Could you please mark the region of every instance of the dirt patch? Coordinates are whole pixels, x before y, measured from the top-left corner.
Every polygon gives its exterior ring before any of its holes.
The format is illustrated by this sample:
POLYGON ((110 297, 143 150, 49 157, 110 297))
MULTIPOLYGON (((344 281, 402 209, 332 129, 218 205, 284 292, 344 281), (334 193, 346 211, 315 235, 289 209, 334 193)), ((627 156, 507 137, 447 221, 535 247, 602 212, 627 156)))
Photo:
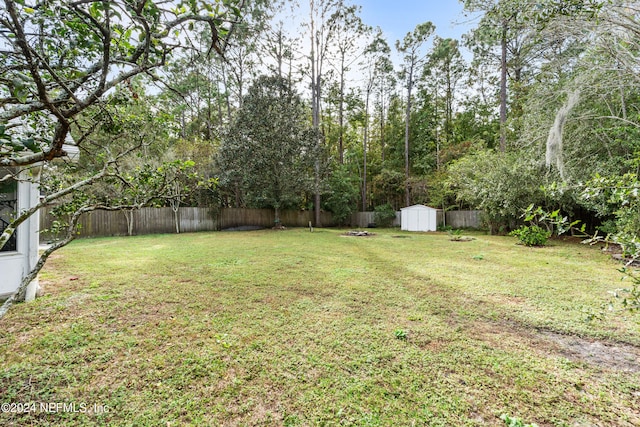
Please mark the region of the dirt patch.
POLYGON ((640 348, 628 344, 616 343, 581 338, 576 336, 566 335, 545 331, 540 335, 559 346, 561 354, 567 358, 574 361, 581 361, 607 369, 628 371, 631 372, 640 372, 640 348))
POLYGON ((523 346, 544 355, 554 355, 563 357, 577 363, 586 363, 604 369, 631 372, 635 373, 640 372, 640 347, 629 344, 610 341, 584 338, 574 335, 564 334, 546 330, 541 330, 507 321, 480 321, 474 323, 473 329, 477 331, 483 340, 496 347, 501 348, 509 343, 513 345, 523 346))

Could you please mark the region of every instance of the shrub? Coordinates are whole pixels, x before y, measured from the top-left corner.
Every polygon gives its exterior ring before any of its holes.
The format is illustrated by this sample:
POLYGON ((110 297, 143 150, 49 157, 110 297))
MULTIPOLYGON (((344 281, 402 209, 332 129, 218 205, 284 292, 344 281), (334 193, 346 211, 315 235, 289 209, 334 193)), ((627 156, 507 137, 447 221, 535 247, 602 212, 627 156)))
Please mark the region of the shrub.
POLYGON ((356 178, 350 173, 346 167, 342 166, 333 171, 328 183, 330 191, 327 195, 325 203, 327 208, 333 213, 333 219, 340 224, 344 224, 349 219, 351 215, 356 209, 358 199, 360 195, 356 178))
POLYGON ((390 227, 393 223, 396 217, 396 212, 390 204, 384 204, 386 205, 376 206, 374 210, 375 212, 375 221, 378 226, 385 227, 390 227))
POLYGON ((540 184, 545 182, 544 177, 544 171, 537 163, 515 153, 499 153, 488 150, 479 152, 456 161, 448 167, 450 189, 454 191, 458 202, 484 211, 491 233, 495 234, 501 229, 509 229, 529 203, 541 204, 546 200, 540 184))
POLYGON ((518 229, 511 232, 510 235, 517 237, 521 243, 527 246, 544 246, 547 242, 550 236, 551 236, 551 232, 536 225, 529 226, 523 226, 518 229))
POLYGON ((510 235, 517 236, 521 243, 527 246, 544 246, 554 231, 558 236, 569 231, 577 231, 584 235, 585 223, 579 230, 574 227, 581 222, 578 220, 570 222, 566 216, 561 215, 559 210, 548 212, 540 207, 535 207, 532 203, 524 212, 523 219, 531 225, 526 226, 522 226, 518 229, 511 232, 510 235), (544 229, 539 224, 545 225, 544 229))
POLYGON ((640 217, 637 213, 640 209, 640 177, 632 172, 621 176, 604 177, 597 175, 587 183, 582 195, 582 204, 589 209, 594 210, 601 218, 614 217, 614 221, 606 221, 600 231, 608 235, 608 239, 621 246, 624 256, 635 259, 640 258, 640 217))
POLYGON ((456 241, 461 239, 463 235, 463 230, 461 229, 451 229, 447 231, 447 232, 449 236, 450 240, 456 240, 456 241))

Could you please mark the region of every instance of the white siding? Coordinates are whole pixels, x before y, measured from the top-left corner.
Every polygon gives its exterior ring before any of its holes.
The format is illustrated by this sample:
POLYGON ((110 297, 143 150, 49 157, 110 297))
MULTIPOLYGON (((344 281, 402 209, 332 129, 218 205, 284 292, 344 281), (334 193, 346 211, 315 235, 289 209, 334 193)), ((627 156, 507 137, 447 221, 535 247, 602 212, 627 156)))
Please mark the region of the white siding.
MULTIPOLYGON (((9 296, 17 290, 23 278, 37 262, 39 238, 39 216, 37 212, 20 225, 17 230, 17 252, 0 252, 0 297, 9 296)), ((37 204, 39 200, 39 194, 38 185, 23 180, 18 183, 18 210, 21 211, 37 204)), ((27 290, 27 300, 34 299, 37 288, 37 281, 34 281, 27 290)), ((40 177, 27 177, 26 172, 22 172, 22 179, 29 178, 37 182, 40 177)))

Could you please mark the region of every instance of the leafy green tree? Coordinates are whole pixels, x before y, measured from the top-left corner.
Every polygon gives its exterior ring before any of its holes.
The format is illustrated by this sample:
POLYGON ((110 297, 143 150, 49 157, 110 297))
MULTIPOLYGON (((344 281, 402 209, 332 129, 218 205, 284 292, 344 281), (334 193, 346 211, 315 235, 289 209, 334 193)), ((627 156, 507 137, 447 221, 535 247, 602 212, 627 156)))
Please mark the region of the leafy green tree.
POLYGON ((215 159, 217 155, 219 146, 210 143, 209 141, 197 139, 190 140, 184 139, 179 139, 171 143, 170 147, 160 159, 164 162, 170 162, 177 161, 190 162, 193 166, 188 169, 186 174, 182 175, 182 186, 190 188, 182 202, 186 206, 194 206, 215 208, 220 207, 221 203, 218 181, 215 174, 215 159))
POLYGON ((357 177, 352 174, 346 165, 338 165, 332 172, 328 180, 328 186, 329 190, 325 197, 325 206, 332 212, 334 221, 339 224, 345 224, 352 214, 356 209, 359 194, 357 177))
MULTIPOLYGON (((170 54, 180 46, 180 31, 192 22, 204 22, 210 26, 212 33, 210 49, 220 51, 223 47, 222 37, 229 29, 222 24, 227 12, 240 13, 232 0, 226 0, 218 4, 226 11, 216 14, 212 3, 178 2, 168 9, 164 3, 145 2, 133 7, 124 2, 108 2, 96 1, 73 3, 54 1, 39 5, 7 0, 0 14, 0 34, 5 48, 0 51, 2 75, 0 82, 0 166, 22 167, 66 156, 64 145, 73 126, 77 129, 77 143, 80 147, 99 124, 100 114, 94 116, 97 120, 82 121, 78 118, 91 107, 102 104, 108 90, 131 83, 131 78, 151 71, 165 64, 170 54)), ((10 226, 4 230, 0 239, 0 248, 8 241, 13 230, 34 212, 28 210, 17 216, 10 226)), ((91 183, 103 176, 87 178, 91 183)))
POLYGON ((604 237, 613 242, 620 245, 624 255, 634 260, 640 258, 640 214, 640 199, 639 195, 640 181, 636 173, 627 173, 621 176, 612 176, 606 177, 596 174, 592 179, 585 183, 581 196, 581 204, 593 211, 600 217, 606 219, 610 218, 613 222, 609 222, 607 227, 601 227, 601 231, 604 231, 604 237))
POLYGON ((493 151, 480 151, 454 162, 449 168, 449 182, 459 201, 484 211, 492 232, 505 232, 516 225, 516 221, 524 210, 531 204, 546 206, 545 195, 540 185, 544 182, 544 167, 537 161, 511 153, 497 153, 493 151))
MULTIPOLYGON (((482 101, 480 97, 471 97, 464 100, 464 111, 455 114, 453 125, 455 138, 455 142, 462 145, 475 146, 482 148, 497 148, 499 129, 499 123, 492 110, 489 106, 482 101)), ((441 163, 445 164, 450 160, 461 157, 461 155, 449 156, 445 148, 445 152, 441 154, 441 163)), ((449 147, 451 149, 456 147, 449 147)))
MULTIPOLYGON (((605 177, 613 181, 622 180, 625 174, 636 172, 640 118, 634 108, 640 98, 640 93, 637 88, 637 73, 629 72, 632 61, 626 49, 637 49, 638 43, 633 28, 639 29, 638 18, 631 14, 625 21, 621 15, 630 2, 567 2, 547 2, 536 20, 541 25, 539 51, 544 53, 534 83, 530 85, 524 108, 518 143, 525 154, 545 161, 550 172, 559 173, 561 181, 576 186, 595 177, 605 177)), ((611 220, 588 202, 577 201, 591 212, 596 212, 604 221, 611 220)))
POLYGON ((526 69, 535 57, 535 45, 537 29, 530 25, 533 9, 531 2, 515 0, 464 0, 465 9, 472 13, 482 13, 477 29, 472 30, 466 38, 466 43, 474 53, 474 60, 478 67, 481 63, 496 64, 499 71, 499 106, 500 128, 500 149, 503 153, 506 149, 507 137, 507 122, 509 106, 513 112, 519 112, 526 69), (508 89, 511 93, 511 102, 509 102, 508 89))
POLYGON ((315 158, 314 132, 307 124, 308 113, 301 98, 295 93, 286 80, 279 77, 268 77, 264 76, 257 79, 244 98, 243 104, 222 143, 219 162, 223 175, 233 176, 229 181, 223 178, 223 182, 232 182, 237 179, 250 203, 257 206, 267 206, 274 209, 276 223, 280 222, 279 214, 281 208, 298 205, 305 192, 312 189, 311 173, 315 158))
POLYGON ((384 204, 388 204, 392 206, 394 210, 398 210, 402 206, 406 182, 405 181, 404 174, 394 169, 383 168, 380 173, 375 175, 372 182, 373 186, 374 199, 371 201, 376 207, 384 204))
POLYGON ((389 98, 386 114, 386 118, 384 121, 384 135, 385 145, 384 149, 385 153, 383 164, 383 168, 396 169, 404 174, 405 152, 404 138, 406 130, 405 118, 406 110, 402 95, 395 93, 389 98))

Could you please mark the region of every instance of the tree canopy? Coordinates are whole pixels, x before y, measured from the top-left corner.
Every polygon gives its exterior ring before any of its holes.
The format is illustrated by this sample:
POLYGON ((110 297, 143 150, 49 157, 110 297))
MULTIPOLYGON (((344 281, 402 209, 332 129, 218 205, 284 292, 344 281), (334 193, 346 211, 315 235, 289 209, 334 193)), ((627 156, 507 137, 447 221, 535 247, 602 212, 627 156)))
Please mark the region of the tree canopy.
POLYGON ((227 182, 237 182, 245 198, 255 204, 276 209, 276 223, 280 223, 279 212, 280 208, 300 206, 306 191, 311 189, 313 163, 316 158, 314 133, 308 121, 302 100, 288 84, 287 80, 280 77, 259 77, 250 88, 221 146, 220 166, 227 182))
MULTIPOLYGON (((211 28, 210 51, 222 52, 224 36, 231 26, 224 26, 224 14, 214 13, 221 6, 237 8, 232 0, 212 2, 198 1, 169 3, 148 1, 131 2, 107 1, 70 2, 62 1, 39 2, 4 0, 5 8, 0 13, 0 68, 2 77, 0 81, 0 164, 4 166, 22 166, 64 156, 63 146, 73 125, 78 125, 77 116, 88 108, 99 103, 108 92, 119 85, 126 84, 134 76, 150 72, 166 63, 168 57, 182 45, 181 34, 196 22, 205 23, 211 28)), ((80 141, 92 128, 78 127, 80 141)))

